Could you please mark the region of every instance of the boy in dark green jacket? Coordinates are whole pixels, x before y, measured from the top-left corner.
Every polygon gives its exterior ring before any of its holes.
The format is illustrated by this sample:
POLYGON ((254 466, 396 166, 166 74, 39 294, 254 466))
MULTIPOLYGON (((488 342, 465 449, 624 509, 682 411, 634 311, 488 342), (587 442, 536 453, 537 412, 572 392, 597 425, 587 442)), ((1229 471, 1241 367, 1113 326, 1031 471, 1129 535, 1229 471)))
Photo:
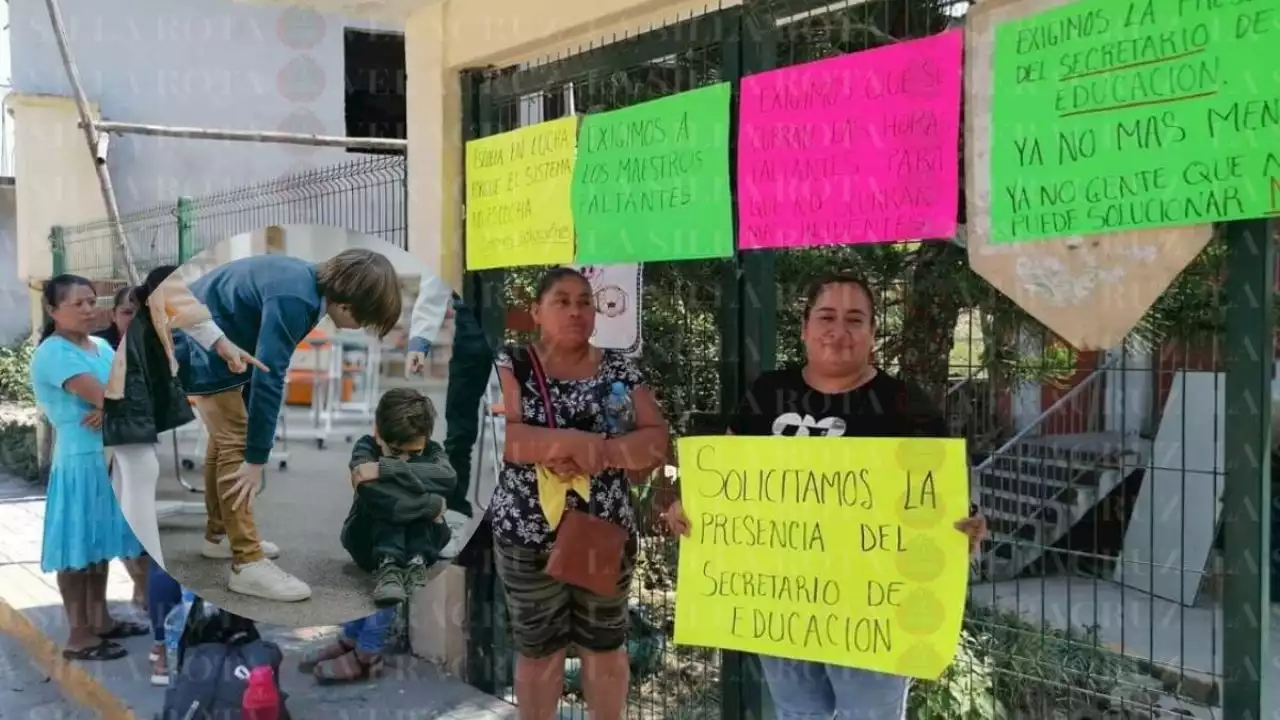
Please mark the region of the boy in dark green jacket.
POLYGON ((436 562, 450 538, 450 529, 444 521, 446 506, 445 497, 454 491, 458 478, 441 446, 429 440, 433 430, 435 413, 430 399, 410 388, 397 388, 384 393, 375 412, 375 434, 363 437, 355 444, 350 463, 355 496, 341 535, 342 543, 361 570, 375 573, 374 602, 382 607, 406 601, 411 589, 425 582, 427 567, 436 562))

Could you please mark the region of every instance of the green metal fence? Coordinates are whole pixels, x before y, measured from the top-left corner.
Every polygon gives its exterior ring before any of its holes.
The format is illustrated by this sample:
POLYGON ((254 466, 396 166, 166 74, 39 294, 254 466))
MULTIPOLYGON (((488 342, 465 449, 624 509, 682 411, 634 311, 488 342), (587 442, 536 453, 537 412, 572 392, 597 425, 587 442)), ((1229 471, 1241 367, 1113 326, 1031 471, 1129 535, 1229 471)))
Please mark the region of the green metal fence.
MULTIPOLYGON (((179 264, 226 239, 272 225, 323 225, 341 227, 377 236, 404 249, 407 239, 406 162, 403 156, 368 157, 279 177, 268 181, 192 198, 175 198, 173 202, 124 214, 121 220, 140 274, 162 264, 179 264)), ((55 269, 102 281, 127 283, 122 254, 114 243, 110 222, 102 220, 77 226, 55 227, 51 235, 55 269)))
MULTIPOLYGON (((738 76, 735 15, 715 12, 565 59, 514 72, 474 73, 467 80, 469 137, 482 137, 575 112, 609 110, 738 76)), ((687 433, 717 426, 723 398, 738 391, 729 385, 740 375, 735 345, 723 339, 736 335, 741 287, 734 260, 650 264, 645 267, 643 334, 662 343, 646 342, 644 360, 676 429, 687 433)), ((642 534, 634 591, 633 632, 629 647, 634 665, 628 716, 645 717, 709 717, 720 713, 726 688, 720 652, 673 647, 669 637, 674 615, 674 543, 650 526, 642 534)), ((486 691, 511 697, 513 661, 501 590, 491 564, 470 574, 471 598, 469 680, 486 691)), ((526 304, 539 269, 478 273, 471 299, 491 323, 505 316, 501 308, 526 304)), ((571 661, 567 672, 565 710, 572 716, 581 716, 582 691, 571 661)), ((491 331, 494 340, 516 340, 510 334, 491 331)), ((652 502, 652 498, 637 494, 638 503, 652 502)))
MULTIPOLYGON (((800 290, 817 272, 838 267, 862 272, 879 294, 877 363, 930 389, 972 451, 974 495, 993 527, 972 581, 960 657, 941 682, 916 684, 909 699, 912 719, 1090 717, 1089 713, 1144 717, 1175 703, 1194 715, 1260 719, 1275 712, 1265 690, 1278 679, 1270 653, 1272 398, 1275 346, 1273 302, 1276 258, 1274 228, 1260 221, 1223 224, 1216 239, 1156 302, 1123 350, 1101 355, 1070 350, 969 269, 964 250, 952 242, 740 254, 728 260, 652 264, 645 266, 644 364, 677 433, 717 433, 748 382, 763 370, 799 360, 800 290)), ((834 5, 813 0, 762 0, 697 15, 525 69, 464 73, 464 132, 469 140, 576 112, 607 110, 777 67, 933 33, 962 20, 964 2, 893 0, 834 5)), ((273 224, 327 224, 368 232, 404 247, 407 230, 404 159, 378 156, 129 214, 124 224, 142 268, 184 260, 227 237, 273 224)), ((634 675, 628 718, 754 718, 768 715, 768 697, 753 657, 673 645, 676 544, 651 526, 645 528, 635 591, 634 675)), ((469 572, 468 681, 494 694, 510 695, 512 661, 501 588, 490 565, 469 572)), ((464 291, 494 342, 518 339, 506 329, 507 310, 526 304, 537 269, 467 273, 464 291)), ((108 224, 52 229, 56 269, 123 283, 108 224)), ((570 713, 582 696, 572 672, 564 696, 570 713)), ((666 500, 637 492, 642 511, 666 500)))
MULTIPOLYGON (((856 270, 871 280, 880 295, 877 363, 924 386, 940 401, 955 433, 968 438, 974 467, 972 490, 994 531, 973 574, 960 656, 942 680, 912 687, 909 716, 921 720, 968 718, 1149 717, 1176 705, 1197 716, 1262 718, 1268 659, 1269 456, 1275 250, 1266 223, 1232 223, 1158 301, 1121 351, 1081 354, 1066 346, 970 269, 964 249, 951 242, 740 254, 729 260, 646 265, 643 362, 678 433, 717 433, 748 381, 764 370, 801 359, 799 333, 802 287, 818 273, 835 267, 856 270), (1225 390, 1203 404, 1169 410, 1190 400, 1195 371, 1225 390), (1225 458, 1217 466, 1185 457, 1193 450, 1225 458), (1220 519, 1203 514, 1222 496, 1220 519), (1203 533, 1220 536, 1215 548, 1204 549, 1203 533), (1174 595, 1160 583, 1197 588, 1174 595)), ((471 140, 562 116, 608 110, 757 72, 940 32, 963 22, 966 1, 900 0, 835 4, 810 0, 747 1, 743 6, 706 12, 529 67, 464 73, 464 133, 471 140)), ((673 646, 676 544, 655 530, 642 534, 641 566, 634 592, 633 678, 628 718, 759 718, 771 712, 757 663, 745 655, 673 646)), ((489 567, 470 571, 470 682, 490 692, 511 696, 513 661, 499 581, 489 567)), ((506 328, 507 309, 527 304, 537 268, 467 274, 468 297, 481 311, 494 342, 519 338, 506 328)), ((570 671, 562 707, 571 716, 581 710, 581 690, 570 671)))

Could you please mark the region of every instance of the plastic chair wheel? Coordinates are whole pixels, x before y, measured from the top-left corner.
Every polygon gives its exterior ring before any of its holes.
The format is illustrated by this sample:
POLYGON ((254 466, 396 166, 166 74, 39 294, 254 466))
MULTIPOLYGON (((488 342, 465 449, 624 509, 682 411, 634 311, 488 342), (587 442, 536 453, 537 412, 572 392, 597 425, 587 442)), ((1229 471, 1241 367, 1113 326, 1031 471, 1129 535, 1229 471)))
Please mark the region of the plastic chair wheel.
POLYGON ((285 471, 288 467, 288 462, 283 460, 279 462, 278 467, 280 471, 285 471))
POLYGON ((326 449, 326 441, 323 439, 317 439, 316 441, 317 449, 322 450, 326 449))
POLYGON ((193 460, 187 459, 183 459, 181 462, 181 467, 185 470, 191 471, 195 469, 195 464, 193 460))

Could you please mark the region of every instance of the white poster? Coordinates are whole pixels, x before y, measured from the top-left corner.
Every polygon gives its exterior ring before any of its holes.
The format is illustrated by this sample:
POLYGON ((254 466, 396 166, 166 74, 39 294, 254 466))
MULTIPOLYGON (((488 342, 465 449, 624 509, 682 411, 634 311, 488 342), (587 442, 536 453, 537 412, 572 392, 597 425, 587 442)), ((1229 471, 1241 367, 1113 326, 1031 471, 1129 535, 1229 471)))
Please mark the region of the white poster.
POLYGON ((641 264, 620 264, 616 265, 589 265, 576 268, 590 280, 593 291, 597 316, 592 344, 599 348, 619 350, 630 356, 638 355, 641 348, 641 324, 642 268, 641 264))

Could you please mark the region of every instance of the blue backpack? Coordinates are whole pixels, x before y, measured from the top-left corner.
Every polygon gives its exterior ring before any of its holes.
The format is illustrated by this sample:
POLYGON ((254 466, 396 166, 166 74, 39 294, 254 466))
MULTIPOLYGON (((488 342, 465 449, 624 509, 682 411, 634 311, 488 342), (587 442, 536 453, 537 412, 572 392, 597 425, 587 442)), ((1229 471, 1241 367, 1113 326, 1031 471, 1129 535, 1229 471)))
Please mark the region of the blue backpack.
POLYGON ((286 696, 279 686, 280 669, 284 656, 278 645, 262 639, 251 621, 219 609, 213 610, 197 599, 191 608, 179 647, 178 667, 171 679, 162 711, 155 720, 241 720, 243 698, 251 670, 265 666, 272 667, 280 699, 279 720, 291 720, 286 707, 286 696))

